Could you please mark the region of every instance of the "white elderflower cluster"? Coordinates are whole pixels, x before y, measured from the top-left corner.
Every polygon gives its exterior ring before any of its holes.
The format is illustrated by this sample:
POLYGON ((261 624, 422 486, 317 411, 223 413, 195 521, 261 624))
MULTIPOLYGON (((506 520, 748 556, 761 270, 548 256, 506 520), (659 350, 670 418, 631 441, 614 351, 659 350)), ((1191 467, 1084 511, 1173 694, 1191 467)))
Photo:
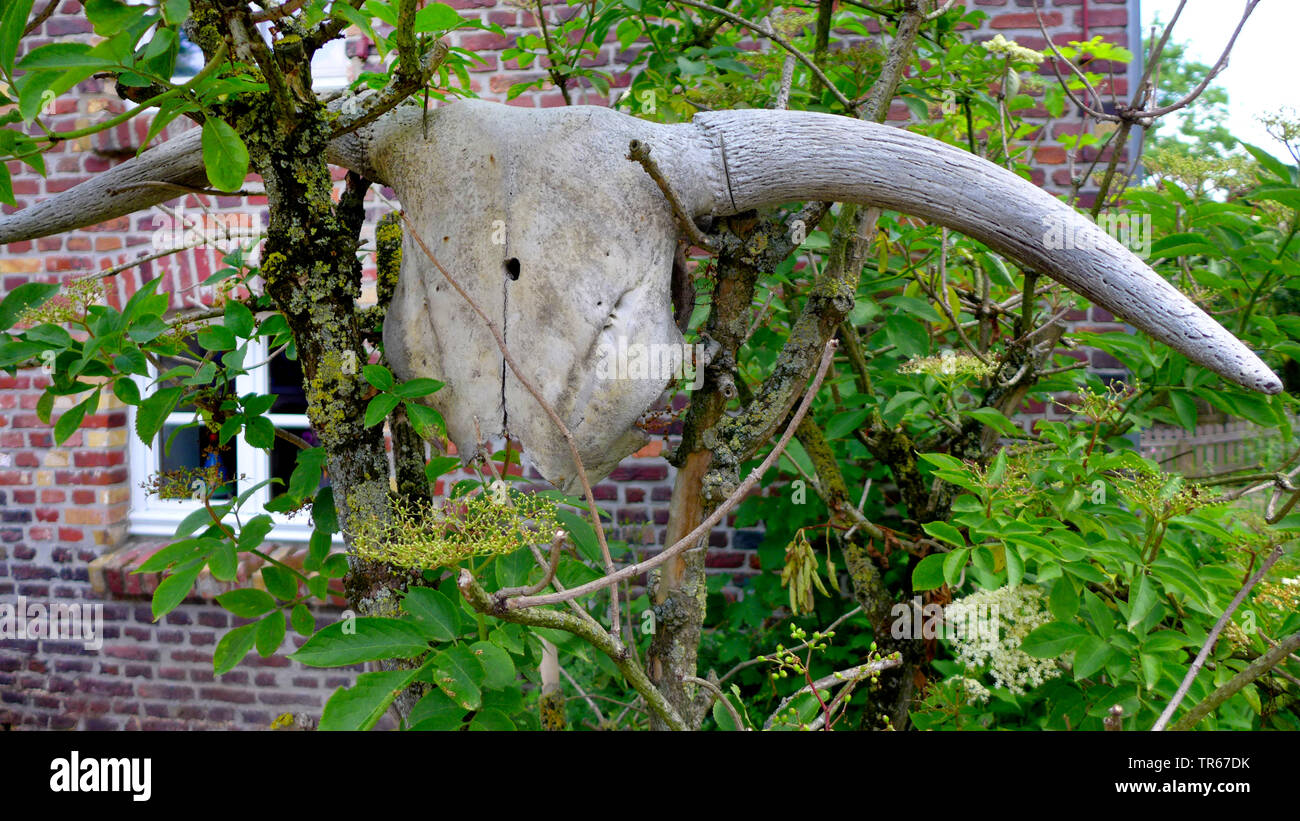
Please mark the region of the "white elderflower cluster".
MULTIPOLYGON (((1019 648, 1026 635, 1052 618, 1045 608, 1042 590, 1032 586, 1005 586, 993 591, 979 591, 949 604, 944 610, 945 620, 951 623, 976 623, 979 628, 964 630, 953 643, 957 658, 969 671, 987 667, 995 685, 1004 687, 1017 696, 1061 674, 1054 660, 1031 657, 1019 648)), ((973 697, 977 692, 966 685, 973 697)))
POLYGON ((1013 60, 1040 64, 1044 61, 1045 55, 1038 51, 1020 46, 1015 40, 1007 40, 1002 34, 998 34, 991 40, 984 43, 985 48, 988 52, 996 54, 1005 54, 1010 56, 1013 60))
POLYGON ((955 679, 955 683, 964 689, 968 697, 972 702, 983 703, 987 703, 991 694, 990 690, 986 686, 976 679, 962 676, 955 679))
POLYGON ((925 374, 939 378, 960 377, 983 378, 994 374, 994 368, 972 354, 965 352, 956 352, 946 349, 938 355, 911 359, 898 368, 901 374, 925 374))

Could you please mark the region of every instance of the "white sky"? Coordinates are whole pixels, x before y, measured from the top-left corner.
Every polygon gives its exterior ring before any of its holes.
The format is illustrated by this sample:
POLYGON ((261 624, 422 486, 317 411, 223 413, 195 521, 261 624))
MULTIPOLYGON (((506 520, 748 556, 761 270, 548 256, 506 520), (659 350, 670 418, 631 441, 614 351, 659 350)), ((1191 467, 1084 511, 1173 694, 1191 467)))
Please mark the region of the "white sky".
MULTIPOLYGON (((1271 138, 1255 118, 1285 105, 1300 109, 1300 27, 1300 0, 1263 0, 1251 15, 1236 43, 1228 66, 1214 81, 1228 92, 1229 102, 1228 128, 1235 137, 1259 146, 1290 162, 1290 157, 1282 146, 1271 138)), ((1240 17, 1246 0, 1189 0, 1171 38, 1188 44, 1189 57, 1207 65, 1215 64, 1240 17)), ((1155 17, 1166 23, 1177 8, 1179 0, 1141 0, 1145 39, 1155 17)))

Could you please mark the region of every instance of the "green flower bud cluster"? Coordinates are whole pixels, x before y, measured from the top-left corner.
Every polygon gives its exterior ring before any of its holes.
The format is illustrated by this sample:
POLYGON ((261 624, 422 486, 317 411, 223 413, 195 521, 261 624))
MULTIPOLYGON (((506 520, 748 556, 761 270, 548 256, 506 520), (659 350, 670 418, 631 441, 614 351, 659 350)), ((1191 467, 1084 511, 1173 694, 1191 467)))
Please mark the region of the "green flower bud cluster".
POLYGON ((432 503, 394 498, 391 518, 384 520, 376 516, 362 521, 353 534, 354 552, 362 558, 408 568, 423 569, 454 565, 473 556, 497 555, 509 553, 528 544, 548 544, 558 527, 555 502, 537 495, 510 490, 505 493, 491 492, 432 503))

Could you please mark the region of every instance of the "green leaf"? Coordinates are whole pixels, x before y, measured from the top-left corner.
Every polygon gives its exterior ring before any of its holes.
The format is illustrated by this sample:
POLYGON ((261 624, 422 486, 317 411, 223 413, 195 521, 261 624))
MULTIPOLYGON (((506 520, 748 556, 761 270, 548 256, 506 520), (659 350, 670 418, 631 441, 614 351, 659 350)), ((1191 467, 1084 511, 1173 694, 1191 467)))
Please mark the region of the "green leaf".
POLYGON ((27 309, 38 308, 59 291, 59 284, 30 282, 18 286, 8 293, 0 303, 0 330, 9 330, 27 309))
POLYGON ((166 546, 156 552, 134 570, 133 573, 149 573, 161 571, 172 565, 184 563, 197 558, 206 557, 219 543, 213 539, 183 539, 166 546))
POLYGON ((460 465, 460 457, 448 456, 442 457, 433 457, 425 467, 425 474, 428 481, 432 483, 439 477, 454 469, 460 465))
POLYGON ((1290 167, 1267 151, 1256 146, 1243 142, 1239 144, 1252 155, 1260 165, 1276 176, 1284 183, 1291 183, 1293 179, 1293 174, 1290 167))
POLYGON ((323 487, 317 493, 312 508, 312 522, 316 529, 328 534, 338 532, 339 528, 338 519, 331 487, 323 487))
POLYGON ((56 349, 62 350, 72 346, 74 341, 70 334, 63 328, 57 325, 45 323, 26 330, 22 335, 29 341, 43 343, 56 349))
POLYGON ((238 550, 245 552, 258 548, 263 542, 274 525, 272 517, 266 514, 260 514, 247 522, 240 530, 238 534, 238 550))
POLYGON ((297 461, 290 477, 287 493, 295 499, 304 499, 316 492, 322 479, 322 474, 327 456, 325 449, 321 447, 298 450, 296 457, 297 461))
POLYGON ((1004 541, 1004 556, 1009 585, 1013 587, 1019 585, 1023 579, 1025 570, 1023 558, 1015 545, 1004 541))
POLYGON ((589 561, 599 564, 604 562, 595 531, 592 525, 585 517, 581 517, 568 510, 558 510, 556 517, 581 555, 589 561))
POLYGON ((1048 602, 1049 610, 1057 621, 1066 622, 1072 620, 1077 612, 1080 601, 1079 596, 1073 584, 1066 576, 1062 575, 1056 581, 1051 589, 1048 602))
POLYGON ((444 3, 432 2, 416 13, 413 29, 415 33, 439 32, 457 28, 465 21, 455 9, 444 3))
POLYGON ((1073 623, 1054 621, 1037 628, 1024 638, 1021 644, 1021 650, 1031 656, 1038 658, 1055 658, 1076 648, 1084 638, 1089 635, 1081 626, 1073 623))
POLYGON ((1193 431, 1196 427, 1198 415, 1195 401, 1191 395, 1182 391, 1170 391, 1169 398, 1172 409, 1180 425, 1188 431, 1193 431))
POLYGON ((827 425, 824 432, 825 438, 830 442, 844 437, 863 426, 869 417, 870 411, 866 410, 842 413, 833 417, 827 425))
POLYGON ((508 554, 498 557, 495 563, 495 573, 497 581, 500 587, 509 587, 522 585, 526 582, 531 571, 535 565, 529 551, 523 547, 508 554))
POLYGON ((372 427, 382 422, 400 403, 401 399, 394 394, 380 393, 373 397, 368 403, 364 417, 364 427, 372 427))
POLYGON ((921 591, 935 589, 945 584, 943 569, 947 553, 935 553, 922 559, 913 570, 912 585, 914 591, 921 591))
POLYGON ((229 541, 221 540, 209 558, 209 568, 214 578, 220 581, 230 582, 236 580, 238 569, 238 556, 234 547, 229 541))
POLYGON ((1114 633, 1115 625, 1115 613, 1096 595, 1085 589, 1084 594, 1084 604, 1098 633, 1104 638, 1108 638, 1114 633))
POLYGON ((371 729, 395 699, 416 677, 418 670, 396 670, 360 674, 352 688, 340 688, 331 696, 322 713, 319 729, 326 731, 351 731, 371 729))
POLYGON ((434 683, 456 703, 467 710, 478 709, 481 703, 480 683, 485 679, 485 672, 477 657, 464 645, 455 645, 439 653, 434 660, 434 683))
POLYGON ((429 378, 416 378, 403 383, 392 390, 394 394, 405 399, 412 399, 422 397, 436 392, 442 388, 445 383, 429 378))
POLYGON ((213 507, 211 515, 205 507, 197 509, 188 514, 177 527, 175 534, 176 538, 183 538, 192 534, 202 526, 212 524, 213 514, 219 520, 230 511, 230 505, 221 505, 213 507))
POLYGON ((128 377, 123 377, 114 381, 113 386, 113 392, 116 397, 125 404, 134 406, 139 405, 141 401, 141 397, 138 386, 132 378, 128 377))
POLYGON ((943 563, 943 578, 948 585, 955 586, 961 578, 961 574, 967 563, 972 548, 960 548, 946 554, 943 563))
POLYGON ((440 413, 432 408, 412 402, 407 402, 405 406, 408 418, 418 435, 422 438, 429 439, 442 434, 445 429, 445 423, 440 413))
POLYGON ((467 710, 454 703, 441 689, 432 689, 416 704, 408 717, 408 729, 414 731, 444 731, 460 729, 467 710))
POLYGON ((179 26, 184 23, 190 12, 190 0, 162 0, 161 4, 164 19, 170 26, 179 26))
POLYGON ((232 299, 226 303, 223 321, 224 327, 240 338, 252 338, 255 322, 253 314, 249 308, 240 302, 232 299))
POLYGON ((1136 595, 1131 601, 1130 611, 1127 626, 1131 631, 1144 620, 1157 603, 1159 595, 1149 575, 1142 574, 1136 595))
POLYGON ((55 424, 53 432, 55 443, 60 445, 70 437, 80 426, 89 407, 89 399, 78 404, 61 415, 55 424))
POLYGON ((923 529, 931 536, 958 548, 966 547, 966 541, 958 529, 947 522, 936 521, 924 523, 923 529))
POLYGON ((131 325, 126 332, 128 337, 134 342, 142 344, 152 341, 169 330, 170 326, 160 318, 155 316, 150 316, 131 325))
MULTIPOLYGON (((17 50, 33 6, 34 0, 11 0, 4 4, 4 9, 0 16, 0 67, 6 75, 11 74, 17 50)), ((8 326, 0 325, 0 330, 8 326)))
POLYGON ((268 591, 277 598, 286 601, 290 601, 297 598, 299 594, 298 577, 286 569, 276 566, 264 566, 261 571, 264 583, 268 591))
POLYGON ((155 591, 151 603, 152 615, 156 621, 181 603, 188 595, 202 568, 202 563, 196 563, 181 568, 164 578, 155 591))
POLYGON ((513 731, 517 729, 511 719, 503 713, 494 709, 482 709, 476 713, 469 726, 469 731, 513 731))
POLYGON ((416 658, 429 648, 421 631, 412 623, 396 619, 372 617, 360 617, 355 619, 345 619, 321 629, 299 649, 289 657, 311 667, 334 667, 392 658, 416 658))
POLYGON ((219 352, 234 350, 237 346, 237 342, 231 330, 223 325, 207 325, 194 336, 199 345, 206 350, 219 352))
POLYGON ((447 597, 435 590, 427 588, 413 588, 408 590, 402 600, 401 609, 410 615, 425 637, 433 641, 442 642, 454 640, 459 633, 459 621, 455 606, 447 597))
POLYGON ((731 711, 723 705, 722 699, 726 699, 740 716, 743 722, 745 718, 745 711, 742 704, 730 694, 724 694, 721 698, 715 699, 711 712, 712 716, 719 730, 727 732, 740 731, 747 729, 743 726, 737 726, 731 711))
POLYGON ((883 323, 885 333, 889 342, 897 346, 899 352, 907 356, 922 356, 928 353, 930 345, 929 335, 924 324, 917 320, 900 314, 887 316, 883 323))
POLYGON ((390 391, 395 383, 395 379, 389 370, 382 365, 374 364, 369 364, 364 366, 362 370, 363 378, 372 386, 381 391, 390 391))
POLYGON ((274 654, 282 644, 286 631, 284 614, 278 610, 269 614, 257 624, 255 645, 260 656, 267 658, 274 654))
POLYGON ((291 610, 290 621, 291 625, 298 634, 304 636, 309 636, 315 631, 315 618, 305 604, 299 603, 291 610))
POLYGON ((1073 670, 1076 680, 1087 678, 1101 669, 1109 658, 1111 654, 1111 649, 1108 643, 1097 637, 1089 635, 1079 641, 1076 648, 1073 666, 1073 670))
POLYGON ((486 641, 477 641, 468 648, 477 657, 485 672, 485 678, 482 686, 486 689, 502 689, 514 683, 517 675, 515 666, 508 652, 494 644, 486 641))
POLYGON ((203 158, 209 181, 215 189, 231 192, 239 190, 249 172, 249 154, 244 142, 232 127, 217 117, 210 116, 204 121, 201 137, 203 158))
POLYGON ((337 553, 328 557, 322 564, 321 572, 328 578, 343 578, 347 573, 349 568, 346 554, 342 553, 337 553))
POLYGON ((226 633, 218 643, 214 651, 213 658, 214 672, 219 675, 229 671, 239 663, 253 647, 256 637, 255 631, 258 625, 254 623, 235 628, 226 633))
POLYGON ((122 31, 140 19, 148 10, 148 6, 140 5, 127 5, 117 0, 86 0, 83 7, 85 15, 90 21, 96 34, 106 37, 110 37, 122 31))
POLYGON ((265 417, 245 418, 244 437, 248 444, 258 449, 269 450, 274 446, 275 436, 275 429, 273 423, 265 417))
POLYGON ((184 393, 184 387, 172 387, 159 390, 142 401, 136 412, 136 431, 142 442, 149 445, 161 429, 167 417, 175 408, 184 393))
POLYGON ((88 43, 70 42, 59 42, 38 47, 29 52, 18 62, 18 67, 26 71, 42 69, 105 68, 112 66, 112 62, 92 52, 92 48, 88 43))
POLYGON ((989 407, 980 407, 964 411, 962 415, 970 417, 1006 436, 1020 436, 1024 432, 1014 423, 995 408, 989 407))
POLYGON ((218 604, 236 616, 243 618, 253 618, 266 613, 276 608, 276 603, 272 596, 264 591, 250 588, 241 588, 224 593, 216 597, 218 604))

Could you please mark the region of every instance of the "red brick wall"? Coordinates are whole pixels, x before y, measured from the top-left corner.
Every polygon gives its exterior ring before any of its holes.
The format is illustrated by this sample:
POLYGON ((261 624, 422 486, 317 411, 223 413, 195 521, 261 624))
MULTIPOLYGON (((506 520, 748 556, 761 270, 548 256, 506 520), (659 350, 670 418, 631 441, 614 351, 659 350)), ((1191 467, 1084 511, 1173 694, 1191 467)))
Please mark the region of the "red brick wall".
MULTIPOLYGON (((102 602, 106 641, 97 653, 70 641, 0 640, 0 724, 38 728, 262 728, 285 709, 316 714, 334 687, 349 683, 356 671, 313 671, 279 656, 264 660, 252 654, 233 671, 214 679, 211 661, 212 648, 226 629, 242 622, 200 596, 154 624, 147 600, 151 582, 126 589, 120 569, 128 554, 161 542, 129 536, 130 490, 146 477, 128 475, 126 411, 110 394, 103 397, 100 411, 59 448, 53 446, 50 428, 39 421, 34 409, 47 379, 36 369, 11 377, 0 372, 0 603, 17 599, 102 602)), ((151 251, 152 216, 145 212, 67 234, 0 248, 0 294, 30 280, 61 281, 128 262, 151 251)), ((637 545, 661 541, 673 476, 656 443, 622 465, 595 493, 617 517, 622 537, 637 545)), ((46 157, 50 174, 44 179, 11 163, 20 208, 66 189, 134 153, 147 128, 146 116, 90 138, 65 143, 46 157)), ((200 249, 141 266, 107 280, 109 301, 119 306, 142 281, 165 273, 171 294, 191 293, 220 263, 217 253, 200 249)), ((999 32, 1031 48, 1044 48, 1029 0, 965 0, 990 17, 971 37, 984 40, 999 32)), ((503 48, 532 18, 495 0, 449 0, 451 5, 506 27, 509 38, 474 31, 457 35, 455 44, 486 51, 503 48)), ((712 533, 709 565, 719 572, 754 572, 761 532, 726 527, 712 533)), ((61 130, 82 127, 123 106, 110 90, 91 81, 74 96, 59 101, 51 125, 61 130)), ((1088 31, 1130 48, 1127 0, 1093 0, 1087 3, 1088 31)), ((1042 0, 1050 33, 1058 44, 1081 38, 1085 0, 1042 0)), ((473 70, 474 90, 488 99, 503 99, 508 87, 536 73, 506 70, 496 54, 486 53, 486 64, 473 70)), ((75 1, 65 0, 28 48, 58 38, 86 36, 90 29, 75 1)), ((1034 181, 1057 191, 1070 184, 1062 150, 1049 145, 1038 150, 1034 181)), ((261 220, 262 198, 218 197, 211 207, 218 213, 255 213, 261 220)), ((518 106, 562 105, 558 91, 549 90, 511 101, 518 106)), ((617 61, 617 43, 605 46, 592 64, 605 67, 617 61)), ((609 104, 590 89, 574 102, 609 104)), ((1093 352, 1093 366, 1105 369, 1116 365, 1093 352)), ((1106 324, 1113 318, 1094 309, 1091 321, 1106 324)), ((332 620, 338 611, 322 607, 317 619, 332 620)), ((629 79, 621 75, 611 92, 618 95, 629 79)), ((1127 95, 1127 83, 1121 75, 1116 91, 1127 95)), ((906 109, 898 106, 894 119, 906 117, 906 109)))

